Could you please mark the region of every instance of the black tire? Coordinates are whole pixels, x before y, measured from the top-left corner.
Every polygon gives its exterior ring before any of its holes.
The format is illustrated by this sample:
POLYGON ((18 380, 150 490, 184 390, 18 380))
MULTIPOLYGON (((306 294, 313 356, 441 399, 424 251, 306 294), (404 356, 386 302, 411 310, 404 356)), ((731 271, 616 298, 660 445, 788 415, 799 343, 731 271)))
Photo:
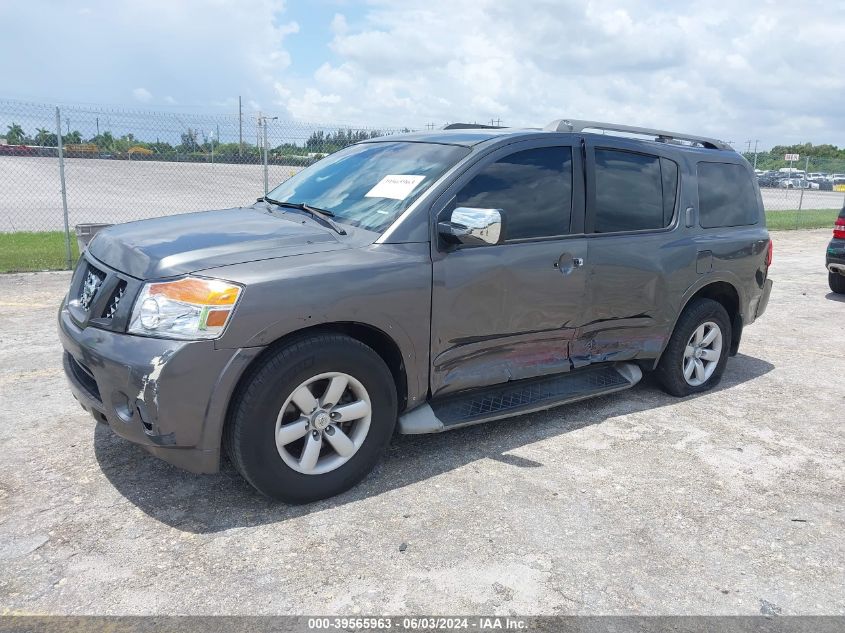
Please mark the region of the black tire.
POLYGON ((731 321, 725 309, 720 303, 710 299, 694 299, 683 311, 676 325, 669 342, 660 359, 655 374, 664 391, 674 396, 681 397, 710 390, 718 384, 724 371, 730 351, 731 334, 731 321), (683 374, 684 352, 688 341, 697 328, 708 321, 716 323, 721 330, 723 341, 720 357, 712 374, 702 385, 694 386, 688 383, 683 374))
POLYGON ((830 288, 832 292, 839 294, 845 294, 845 275, 834 272, 829 271, 828 278, 830 288))
POLYGON ((265 496, 295 504, 306 503, 334 496, 354 486, 373 469, 391 439, 397 416, 397 394, 392 374, 380 356, 371 348, 356 340, 340 334, 327 333, 307 336, 271 351, 260 359, 234 397, 224 436, 225 449, 236 469, 254 487, 265 496), (324 474, 304 474, 291 469, 281 457, 275 443, 275 427, 278 414, 287 399, 296 388, 313 376, 332 371, 347 373, 357 379, 367 389, 372 409, 370 426, 362 445, 344 465, 324 474))

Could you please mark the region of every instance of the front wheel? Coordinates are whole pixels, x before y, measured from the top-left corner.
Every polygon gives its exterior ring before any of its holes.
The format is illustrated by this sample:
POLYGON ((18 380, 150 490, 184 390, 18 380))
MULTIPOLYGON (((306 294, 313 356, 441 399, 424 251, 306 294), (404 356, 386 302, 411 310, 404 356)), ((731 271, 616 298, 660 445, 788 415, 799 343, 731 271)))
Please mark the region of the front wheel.
POLYGON ((709 390, 718 383, 724 370, 729 353, 731 337, 731 325, 727 312, 721 304, 709 299, 696 299, 687 306, 679 319, 671 338, 658 364, 656 375, 663 389, 672 395, 680 397, 709 390))
POLYGON ((225 445, 231 460, 244 478, 260 492, 270 497, 293 503, 305 503, 336 495, 352 487, 374 467, 391 438, 397 415, 397 396, 392 374, 378 354, 360 341, 338 334, 317 334, 270 351, 260 361, 236 396, 226 430, 225 445))

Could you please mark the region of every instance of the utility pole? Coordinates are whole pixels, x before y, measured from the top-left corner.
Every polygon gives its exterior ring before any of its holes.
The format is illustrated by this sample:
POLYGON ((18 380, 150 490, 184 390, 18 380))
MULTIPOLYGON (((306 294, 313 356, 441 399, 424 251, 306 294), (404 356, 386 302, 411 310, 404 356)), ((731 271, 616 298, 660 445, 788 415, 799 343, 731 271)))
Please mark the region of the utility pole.
POLYGON ((757 165, 757 151, 759 140, 760 139, 755 139, 754 144, 754 158, 753 167, 756 171, 757 165))
MULTIPOLYGON (((243 118, 242 105, 242 101, 241 96, 238 97, 239 105, 239 157, 242 157, 243 143, 242 126, 243 118)), ((219 141, 219 135, 218 138, 219 141)))

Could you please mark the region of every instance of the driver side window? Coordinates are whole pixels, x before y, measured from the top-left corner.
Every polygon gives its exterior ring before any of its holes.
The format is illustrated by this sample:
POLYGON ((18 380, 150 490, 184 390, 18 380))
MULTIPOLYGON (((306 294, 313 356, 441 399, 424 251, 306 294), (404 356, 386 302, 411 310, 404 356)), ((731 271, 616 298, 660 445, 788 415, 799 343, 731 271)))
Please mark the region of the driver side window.
POLYGON ((502 209, 507 217, 507 240, 550 237, 569 234, 572 208, 572 147, 543 147, 516 152, 504 157, 482 169, 456 196, 456 207, 468 207, 502 209))

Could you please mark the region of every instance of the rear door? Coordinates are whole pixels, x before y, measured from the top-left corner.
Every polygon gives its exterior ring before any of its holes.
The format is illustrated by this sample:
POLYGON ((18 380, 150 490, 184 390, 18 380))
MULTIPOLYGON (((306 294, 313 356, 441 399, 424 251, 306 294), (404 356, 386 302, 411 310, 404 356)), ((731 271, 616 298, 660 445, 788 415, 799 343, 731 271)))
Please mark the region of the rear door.
POLYGON ((586 212, 585 231, 587 235, 585 325, 579 329, 573 349, 573 362, 576 367, 591 363, 657 357, 672 327, 674 312, 672 297, 681 296, 695 274, 695 248, 684 241, 678 230, 679 183, 680 166, 656 148, 622 138, 587 136, 585 142, 586 172, 586 212))
POLYGON ((484 157, 446 191, 434 206, 438 220, 446 220, 456 206, 503 209, 505 216, 506 243, 498 245, 447 247, 435 237, 433 241, 432 350, 431 390, 433 395, 570 370, 569 346, 583 310, 585 241, 583 237, 583 183, 580 148, 562 140, 570 136, 510 144, 484 157))

